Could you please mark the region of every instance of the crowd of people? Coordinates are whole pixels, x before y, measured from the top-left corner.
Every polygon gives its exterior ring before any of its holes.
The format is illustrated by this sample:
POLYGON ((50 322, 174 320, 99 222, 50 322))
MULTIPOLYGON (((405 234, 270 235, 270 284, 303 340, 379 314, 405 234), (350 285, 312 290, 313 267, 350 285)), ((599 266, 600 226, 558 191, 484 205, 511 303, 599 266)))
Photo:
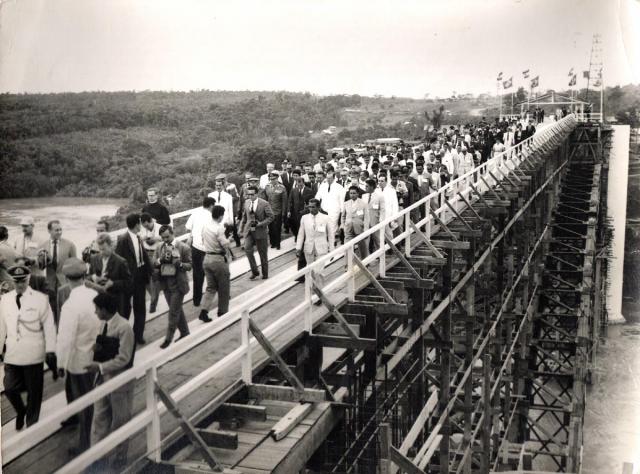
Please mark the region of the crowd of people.
MULTIPOLYGON (((248 260, 251 280, 269 278, 268 249, 281 250, 283 232, 293 234, 299 269, 330 253, 338 243, 349 241, 494 156, 535 133, 534 123, 496 121, 427 131, 426 140, 412 145, 383 143, 361 149, 348 148, 315 161, 282 161, 278 169, 271 162, 260 177, 245 172, 243 184, 236 186, 223 173, 214 176, 214 190, 202 199, 202 205, 191 213, 186 224, 189 239, 176 239, 171 217, 156 188, 148 189, 145 208, 126 217, 126 230, 114 238, 106 221, 97 222, 95 240, 79 254, 73 242, 64 238, 61 223, 55 219, 47 223, 48 237, 34 235, 34 219, 27 217, 21 221, 22 233, 11 240, 6 226, 0 226, 0 282, 5 286, 0 301, 0 345, 4 345, 5 393, 16 412, 16 429, 34 424, 39 419, 46 363, 53 378, 64 377, 66 397, 69 403, 131 367, 138 347, 147 343, 144 338, 147 313, 155 313, 161 292, 168 306, 166 335, 160 347, 167 348, 174 340, 176 329, 180 340, 190 335, 183 307, 185 297, 192 288, 193 302, 203 323, 212 321, 211 312, 217 304, 217 317, 228 313, 231 286, 230 261, 238 257, 232 246, 242 249, 248 260), (260 268, 255 257, 256 249, 260 260, 260 268)), ((71 448, 73 453, 81 452, 130 419, 134 387, 130 382, 63 424, 78 424, 78 445, 71 448)), ((355 248, 360 259, 383 245, 377 232, 364 239, 355 248)), ((126 462, 127 447, 125 442, 105 462, 116 468, 126 462)), ((389 237, 401 231, 403 220, 391 221, 385 232, 389 237)), ((415 209, 415 217, 425 217, 426 207, 415 209)))

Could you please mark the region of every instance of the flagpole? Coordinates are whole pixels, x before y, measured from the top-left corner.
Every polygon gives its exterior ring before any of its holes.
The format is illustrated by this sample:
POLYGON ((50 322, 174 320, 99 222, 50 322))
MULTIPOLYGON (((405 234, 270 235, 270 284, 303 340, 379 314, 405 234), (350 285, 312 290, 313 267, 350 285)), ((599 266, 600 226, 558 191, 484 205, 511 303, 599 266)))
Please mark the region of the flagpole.
POLYGON ((497 95, 499 102, 499 115, 501 121, 502 119, 502 98, 500 94, 500 81, 497 81, 497 95))

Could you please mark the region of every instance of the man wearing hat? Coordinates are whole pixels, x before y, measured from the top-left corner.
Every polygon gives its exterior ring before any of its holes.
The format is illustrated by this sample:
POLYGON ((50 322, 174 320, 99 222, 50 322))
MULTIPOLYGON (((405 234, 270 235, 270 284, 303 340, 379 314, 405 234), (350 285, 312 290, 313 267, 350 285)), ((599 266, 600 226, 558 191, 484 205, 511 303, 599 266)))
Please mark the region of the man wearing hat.
POLYGON ((22 429, 26 419, 27 427, 38 421, 43 393, 43 364, 45 360, 52 371, 53 377, 57 379, 56 355, 55 357, 56 332, 51 308, 47 296, 35 291, 29 287, 30 269, 24 266, 13 266, 8 269, 8 273, 13 280, 15 288, 1 297, 0 304, 0 347, 6 346, 4 357, 4 384, 5 394, 16 411, 16 430, 22 429), (25 406, 22 396, 23 391, 27 391, 27 402, 25 406))
POLYGON ((25 216, 21 219, 20 223, 22 230, 22 234, 16 237, 13 243, 13 247, 18 255, 24 256, 27 249, 38 249, 39 243, 43 240, 41 237, 34 235, 34 226, 35 222, 32 216, 25 216))
MULTIPOLYGON (((266 186, 270 181, 270 176, 273 171, 275 171, 275 165, 272 163, 267 163, 266 168, 267 173, 261 175, 259 181, 259 185, 260 189, 264 189, 266 186)), ((278 177, 278 181, 281 182, 279 175, 278 177)))
POLYGON ((29 280, 29 286, 34 290, 42 293, 48 296, 50 292, 49 291, 48 285, 46 277, 37 274, 37 249, 33 248, 28 248, 26 251, 24 256, 18 256, 15 261, 15 265, 22 265, 28 267, 31 273, 29 280))
POLYGON ((271 247, 280 250, 282 228, 282 224, 287 215, 287 191, 283 184, 278 181, 280 176, 279 172, 274 170, 270 174, 270 182, 264 188, 262 192, 262 198, 268 202, 274 214, 273 220, 269 224, 269 236, 271 247))
MULTIPOLYGON (((65 377, 65 389, 67 402, 70 403, 92 390, 94 383, 94 376, 84 368, 93 362, 95 340, 99 332, 100 322, 95 314, 93 300, 98 293, 85 285, 86 264, 78 258, 69 258, 63 266, 63 273, 67 279, 70 290, 69 297, 61 307, 56 352, 59 375, 65 377)), ((78 413, 79 431, 79 440, 77 448, 70 448, 70 452, 75 455, 89 448, 93 410, 92 405, 78 413)))

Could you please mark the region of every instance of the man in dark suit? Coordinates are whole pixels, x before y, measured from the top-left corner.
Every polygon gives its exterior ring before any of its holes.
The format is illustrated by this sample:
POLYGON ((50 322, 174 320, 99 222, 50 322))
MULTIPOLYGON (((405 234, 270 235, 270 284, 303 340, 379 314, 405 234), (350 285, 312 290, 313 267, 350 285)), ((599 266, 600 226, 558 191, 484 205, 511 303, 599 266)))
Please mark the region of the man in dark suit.
POLYGON ((292 171, 294 183, 288 198, 288 212, 287 214, 289 225, 295 240, 297 237, 301 218, 307 205, 309 200, 314 197, 314 194, 310 188, 305 185, 301 172, 298 168, 292 171))
POLYGON ((246 201, 241 224, 240 231, 244 238, 244 249, 250 264, 252 273, 250 279, 255 280, 260 274, 257 267, 254 255, 254 247, 257 247, 261 262, 262 272, 262 279, 268 279, 268 258, 267 254, 268 242, 267 227, 273 221, 274 215, 272 210, 268 202, 256 196, 258 191, 255 186, 249 186, 246 192, 246 201))
POLYGON ((114 297, 118 303, 118 312, 121 316, 125 315, 129 294, 128 290, 131 285, 131 276, 128 264, 125 259, 113 252, 113 241, 109 234, 105 233, 99 235, 96 240, 99 252, 98 254, 91 255, 90 259, 89 276, 84 284, 100 293, 106 293, 114 297))
POLYGON ((132 281, 128 297, 126 298, 123 317, 128 319, 131 313, 131 298, 133 301, 134 323, 133 327, 136 343, 141 344, 146 344, 143 337, 146 317, 146 306, 145 302, 146 290, 151 271, 151 266, 149 258, 147 254, 142 247, 142 243, 138 235, 141 228, 141 220, 139 214, 131 214, 126 217, 127 228, 126 232, 118 236, 116 247, 116 253, 126 260, 131 275, 132 281))
POLYGON ((51 237, 41 244, 38 251, 40 267, 45 269, 47 283, 50 293, 50 302, 56 324, 58 323, 60 306, 62 305, 64 297, 60 296, 60 289, 64 287, 66 282, 66 278, 62 272, 62 268, 67 259, 76 257, 76 247, 72 242, 66 239, 62 238, 62 228, 59 220, 53 220, 48 223, 47 228, 51 237))
POLYGON ((280 179, 282 184, 285 188, 288 195, 290 192, 293 184, 292 173, 289 167, 289 162, 286 158, 281 164, 282 169, 280 172, 280 179))

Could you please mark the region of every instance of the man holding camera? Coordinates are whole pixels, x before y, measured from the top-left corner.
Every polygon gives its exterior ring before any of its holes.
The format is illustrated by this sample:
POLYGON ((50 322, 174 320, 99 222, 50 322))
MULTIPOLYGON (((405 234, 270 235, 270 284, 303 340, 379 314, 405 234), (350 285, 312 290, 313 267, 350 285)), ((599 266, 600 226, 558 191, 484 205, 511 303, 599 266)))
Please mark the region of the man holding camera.
POLYGON ((274 214, 268 202, 262 199, 257 196, 258 190, 254 185, 247 188, 246 195, 247 199, 240 228, 240 231, 244 238, 244 250, 249 261, 252 273, 251 280, 255 280, 260 274, 257 267, 254 254, 254 248, 257 247, 260 258, 262 271, 262 279, 268 279, 268 258, 267 254, 268 238, 267 231, 268 225, 274 220, 274 214))
POLYGON ((90 257, 89 273, 90 277, 86 279, 85 285, 99 293, 106 293, 116 298, 118 305, 118 313, 124 317, 129 296, 128 290, 131 284, 131 275, 126 260, 122 257, 114 253, 112 238, 108 233, 103 233, 98 236, 96 242, 99 253, 90 257))
MULTIPOLYGON (((100 323, 93 310, 92 305, 93 300, 97 295, 96 291, 84 285, 86 270, 86 264, 79 259, 73 258, 64 263, 63 272, 70 287, 69 297, 61 307, 56 353, 60 376, 65 377, 65 389, 68 404, 92 390, 94 385, 94 376, 84 368, 93 361, 94 347, 99 330, 100 323)), ((92 405, 78 413, 79 431, 78 447, 69 449, 70 454, 77 455, 90 447, 90 438, 93 413, 92 405)))
MULTIPOLYGON (((162 239, 159 234, 159 231, 162 225, 153 220, 151 215, 142 212, 141 217, 141 230, 139 235, 142 241, 143 249, 151 261, 162 239)), ((146 288, 147 292, 150 297, 150 302, 149 313, 155 313, 160 291, 156 283, 153 278, 150 278, 146 288)))
POLYGON ((190 333, 183 309, 184 296, 189 292, 189 285, 187 271, 191 271, 191 252, 187 245, 175 239, 173 228, 164 224, 159 231, 162 242, 157 249, 153 258, 154 276, 157 280, 159 289, 163 291, 166 301, 169 306, 168 323, 165 341, 160 345, 162 349, 167 348, 173 340, 176 328, 180 331, 179 341, 190 333))

